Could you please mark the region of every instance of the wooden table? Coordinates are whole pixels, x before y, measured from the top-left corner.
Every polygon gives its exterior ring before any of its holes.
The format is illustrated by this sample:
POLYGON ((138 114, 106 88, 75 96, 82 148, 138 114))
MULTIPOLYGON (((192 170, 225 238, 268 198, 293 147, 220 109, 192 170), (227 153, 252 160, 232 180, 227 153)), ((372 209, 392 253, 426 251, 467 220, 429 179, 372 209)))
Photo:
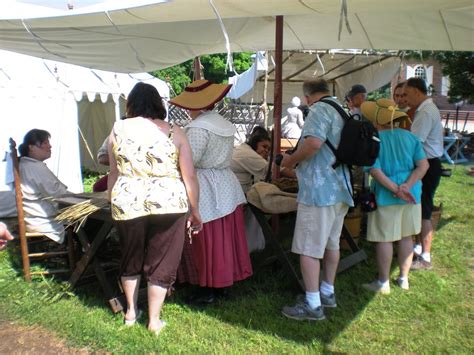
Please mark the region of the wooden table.
MULTIPOLYGON (((106 299, 114 312, 119 312, 125 309, 124 296, 118 293, 110 283, 103 268, 97 259, 96 254, 100 247, 105 244, 106 238, 109 234, 113 226, 113 221, 111 216, 110 205, 108 205, 88 216, 86 221, 80 226, 75 228, 75 232, 81 245, 84 254, 76 264, 69 280, 70 287, 74 288, 78 282, 83 276, 88 267, 92 267, 96 277, 103 290, 106 299), (86 232, 85 226, 88 220, 95 220, 97 226, 91 231, 86 232)), ((60 208, 68 207, 95 197, 104 195, 84 194, 80 194, 76 196, 67 196, 54 199, 59 205, 60 208)))

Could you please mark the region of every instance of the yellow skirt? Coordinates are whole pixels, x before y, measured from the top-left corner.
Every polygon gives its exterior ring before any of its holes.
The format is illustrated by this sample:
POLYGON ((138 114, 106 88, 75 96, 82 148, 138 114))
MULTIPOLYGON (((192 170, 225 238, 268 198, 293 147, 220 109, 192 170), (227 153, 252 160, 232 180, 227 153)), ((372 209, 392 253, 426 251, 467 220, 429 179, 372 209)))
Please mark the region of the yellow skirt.
POLYGON ((420 233, 421 229, 421 204, 407 204, 404 205, 378 206, 376 211, 368 213, 367 232, 367 240, 373 242, 391 242, 398 241, 402 238, 420 233))

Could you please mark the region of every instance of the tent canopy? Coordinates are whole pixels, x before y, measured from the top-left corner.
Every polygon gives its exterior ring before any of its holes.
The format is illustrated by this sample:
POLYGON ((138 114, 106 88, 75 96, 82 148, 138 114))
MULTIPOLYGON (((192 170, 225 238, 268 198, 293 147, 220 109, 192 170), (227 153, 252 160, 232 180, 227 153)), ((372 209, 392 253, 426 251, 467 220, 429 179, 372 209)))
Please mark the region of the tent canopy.
POLYGON ((99 95, 102 102, 107 102, 109 94, 116 103, 120 96, 126 97, 133 87, 138 81, 149 83, 155 86, 162 97, 169 100, 170 94, 168 85, 163 81, 146 73, 129 74, 117 73, 91 69, 55 61, 41 59, 6 51, 0 51, 0 89, 1 95, 14 96, 32 90, 34 95, 56 95, 59 90, 72 94, 79 102, 85 94, 91 103, 99 95))
MULTIPOLYGON (((282 103, 289 103, 294 96, 302 97, 302 85, 304 81, 312 79, 323 78, 329 83, 334 95, 342 101, 345 95, 353 84, 362 84, 370 92, 390 82, 399 70, 401 63, 401 57, 398 52, 388 52, 384 53, 355 50, 331 50, 329 51, 287 51, 283 52, 282 69, 282 103)), ((261 102, 263 98, 264 84, 264 75, 259 75, 253 89, 240 99, 244 102, 261 102)), ((274 80, 275 74, 273 61, 269 59, 267 98, 271 103, 273 99, 274 80)), ((273 57, 273 53, 269 53, 269 58, 273 57)))
POLYGON ((347 0, 342 2, 331 0, 235 0, 176 0, 168 2, 123 0, 119 2, 103 1, 88 1, 95 4, 71 10, 63 10, 42 8, 35 16, 27 7, 49 2, 42 0, 21 2, 10 0, 3 0, 0 5, 0 48, 99 69, 126 72, 138 72, 149 71, 171 66, 203 54, 226 52, 226 43, 213 4, 222 20, 229 37, 231 51, 253 51, 274 48, 275 28, 275 15, 284 15, 284 32, 283 49, 290 50, 344 48, 371 49, 458 50, 474 50, 474 3, 470 0, 377 0, 347 0), (351 32, 346 24, 345 18, 341 18, 341 5, 347 4, 347 19, 351 32))

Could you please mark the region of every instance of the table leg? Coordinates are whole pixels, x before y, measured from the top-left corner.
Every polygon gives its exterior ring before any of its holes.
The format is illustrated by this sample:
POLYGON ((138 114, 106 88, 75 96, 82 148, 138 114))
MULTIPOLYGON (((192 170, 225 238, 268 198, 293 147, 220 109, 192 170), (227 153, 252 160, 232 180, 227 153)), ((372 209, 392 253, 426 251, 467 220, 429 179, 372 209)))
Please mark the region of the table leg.
POLYGON ((98 261, 94 258, 92 262, 93 267, 98 281, 102 288, 106 299, 108 301, 111 308, 114 313, 120 312, 124 310, 124 306, 116 296, 115 298, 115 293, 112 288, 109 282, 103 269, 98 261))
POLYGON ((74 288, 77 282, 83 274, 86 269, 91 263, 97 251, 100 246, 104 241, 106 237, 109 233, 112 227, 112 223, 106 221, 101 227, 99 231, 90 245, 85 234, 83 230, 79 229, 77 233, 83 249, 84 249, 85 253, 77 263, 75 268, 69 280, 70 288, 74 288))
POLYGON ((452 165, 454 164, 454 162, 450 156, 448 152, 449 149, 454 145, 455 141, 449 141, 449 143, 444 146, 443 151, 443 156, 448 163, 452 165))
POLYGON ((285 251, 280 244, 265 217, 264 213, 259 209, 251 204, 248 205, 251 209, 261 227, 266 240, 272 243, 277 249, 277 256, 281 263, 287 270, 289 275, 291 275, 294 281, 303 292, 305 292, 305 289, 303 283, 288 257, 285 251))
POLYGON ((462 151, 465 146, 469 141, 469 139, 465 140, 466 139, 460 139, 458 145, 456 145, 456 149, 452 156, 453 163, 464 163, 468 161, 464 155, 462 151))
POLYGON ((351 249, 352 252, 353 253, 341 259, 338 266, 337 273, 339 273, 353 266, 358 263, 367 259, 367 255, 364 250, 360 249, 358 245, 354 241, 353 237, 348 229, 344 223, 342 233, 342 238, 345 239, 351 249))

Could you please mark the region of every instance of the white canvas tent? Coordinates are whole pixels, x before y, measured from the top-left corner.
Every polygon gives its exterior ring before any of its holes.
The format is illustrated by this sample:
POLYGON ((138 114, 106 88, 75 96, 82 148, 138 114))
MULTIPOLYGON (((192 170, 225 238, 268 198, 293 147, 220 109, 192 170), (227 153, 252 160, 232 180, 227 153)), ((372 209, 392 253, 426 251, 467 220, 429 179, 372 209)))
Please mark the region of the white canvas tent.
MULTIPOLYGON (((24 134, 32 128, 45 129, 51 133, 51 141, 53 148, 52 157, 46 161, 51 170, 65 183, 71 192, 81 192, 83 187, 81 172, 81 165, 92 170, 96 169, 95 158, 96 152, 108 134, 114 122, 123 113, 124 99, 135 84, 141 80, 154 85, 165 99, 169 97, 169 89, 166 83, 148 74, 119 74, 84 68, 73 65, 45 60, 10 52, 0 51, 0 95, 1 119, 0 141, 2 152, 8 151, 8 137, 14 138, 18 145, 22 142, 24 134)), ((6 163, 1 161, 0 168, 1 183, 0 190, 9 190, 4 180, 6 163)))
MULTIPOLYGON (((400 69, 402 58, 398 52, 372 52, 356 50, 330 50, 326 51, 283 51, 282 70, 282 101, 284 105, 289 103, 294 96, 302 97, 302 84, 305 80, 323 78, 328 81, 332 90, 332 94, 338 97, 341 102, 352 85, 361 83, 370 92, 390 82, 400 69)), ((252 90, 239 99, 243 102, 262 102, 264 93, 264 84, 265 76, 263 72, 259 72, 256 82, 252 90)), ((274 95, 275 65, 273 61, 269 60, 267 94, 268 102, 272 103, 274 95)), ((270 52, 269 58, 273 57, 274 53, 270 52)))
POLYGON ((237 0, 181 0, 167 1, 123 0, 119 1, 91 0, 74 0, 74 9, 68 10, 67 1, 29 0, 3 0, 0 4, 0 48, 99 69, 127 72, 143 72, 171 66, 202 54, 226 52, 226 41, 217 18, 221 18, 229 39, 230 51, 245 51, 270 50, 275 48, 275 16, 284 15, 283 50, 329 49, 334 48, 440 50, 474 50, 474 3, 470 0, 380 0, 376 1, 364 0, 237 0), (347 18, 343 14, 341 7, 347 10, 347 18))

